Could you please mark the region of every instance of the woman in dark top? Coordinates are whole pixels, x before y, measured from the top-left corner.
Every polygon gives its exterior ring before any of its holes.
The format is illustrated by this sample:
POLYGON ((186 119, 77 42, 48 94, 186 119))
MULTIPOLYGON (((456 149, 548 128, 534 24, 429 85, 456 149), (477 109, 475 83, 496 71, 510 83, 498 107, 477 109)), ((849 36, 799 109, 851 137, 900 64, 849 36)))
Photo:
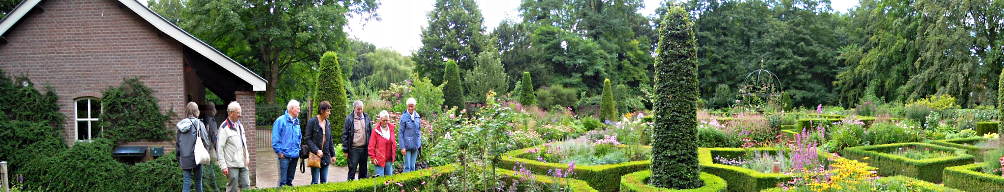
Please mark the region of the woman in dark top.
POLYGON ((332 143, 330 123, 328 120, 330 114, 331 104, 327 101, 323 101, 319 105, 318 115, 307 121, 307 129, 305 135, 306 140, 312 154, 319 156, 321 160, 321 168, 311 168, 311 184, 326 183, 328 167, 335 160, 332 156, 334 153, 334 149, 332 143))

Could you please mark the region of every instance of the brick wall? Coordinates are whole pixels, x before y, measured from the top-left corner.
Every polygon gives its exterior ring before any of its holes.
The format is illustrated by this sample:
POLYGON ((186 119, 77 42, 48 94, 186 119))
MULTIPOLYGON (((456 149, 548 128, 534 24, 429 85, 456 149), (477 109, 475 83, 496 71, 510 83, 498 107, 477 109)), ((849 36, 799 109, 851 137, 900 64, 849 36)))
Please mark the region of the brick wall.
MULTIPOLYGON (((108 87, 119 85, 124 78, 139 77, 143 83, 153 89, 163 111, 173 110, 177 112, 182 112, 184 100, 182 68, 183 64, 182 47, 178 42, 165 36, 161 36, 158 31, 140 17, 115 1, 103 0, 56 0, 43 2, 39 6, 45 11, 28 14, 17 25, 4 35, 8 43, 0 45, 0 67, 10 75, 27 76, 39 87, 52 86, 59 97, 60 110, 66 117, 65 123, 64 140, 71 145, 76 140, 76 130, 74 120, 74 99, 82 97, 101 97, 100 92, 108 87)), ((180 115, 170 120, 175 121, 180 120, 180 115)))
POLYGON ((245 128, 245 136, 250 158, 251 167, 249 169, 252 186, 256 186, 256 175, 257 139, 257 132, 255 126, 256 109, 255 104, 255 93, 248 91, 236 91, 235 94, 237 102, 241 104, 242 110, 241 118, 240 120, 245 128))

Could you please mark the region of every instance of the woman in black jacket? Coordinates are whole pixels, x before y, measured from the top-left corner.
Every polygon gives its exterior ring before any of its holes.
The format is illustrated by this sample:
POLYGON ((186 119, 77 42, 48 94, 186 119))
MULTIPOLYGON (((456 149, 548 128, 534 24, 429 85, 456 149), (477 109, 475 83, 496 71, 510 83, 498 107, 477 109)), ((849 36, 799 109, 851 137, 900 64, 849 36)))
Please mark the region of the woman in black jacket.
POLYGON ((311 168, 311 184, 326 183, 327 179, 327 173, 329 165, 335 160, 332 156, 334 153, 334 149, 332 143, 330 122, 328 120, 332 105, 327 101, 322 101, 319 105, 318 115, 308 120, 305 134, 306 142, 310 149, 311 154, 319 156, 321 161, 320 168, 311 168))

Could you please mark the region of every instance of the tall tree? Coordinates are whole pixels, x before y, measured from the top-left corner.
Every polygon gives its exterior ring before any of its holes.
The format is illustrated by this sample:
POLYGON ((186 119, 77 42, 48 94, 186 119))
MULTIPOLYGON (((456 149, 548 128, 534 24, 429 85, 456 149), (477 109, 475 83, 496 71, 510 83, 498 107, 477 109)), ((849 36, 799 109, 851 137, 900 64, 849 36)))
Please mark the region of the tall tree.
POLYGON ((518 99, 521 104, 525 106, 535 105, 537 102, 532 79, 531 78, 531 74, 528 72, 523 72, 522 75, 518 99))
POLYGON ((461 69, 470 70, 474 65, 473 58, 479 53, 485 50, 485 46, 491 46, 489 41, 484 34, 484 29, 482 25, 483 19, 477 4, 472 0, 437 0, 433 9, 428 15, 428 26, 422 30, 422 45, 412 58, 416 64, 416 71, 423 76, 430 77, 436 85, 442 83, 444 75, 444 60, 451 60, 456 61, 461 69))
MULTIPOLYGON (((348 97, 346 91, 345 77, 343 75, 340 63, 339 62, 337 52, 325 52, 319 62, 321 70, 317 76, 318 80, 316 86, 316 91, 313 93, 317 96, 313 100, 316 107, 322 101, 329 101, 332 106, 330 115, 331 114, 337 117, 348 114, 349 108, 348 97)), ((332 133, 332 138, 341 138, 342 126, 333 126, 332 133)))
POLYGON ((479 102, 484 101, 488 91, 493 91, 497 93, 504 93, 508 92, 509 76, 506 74, 501 62, 498 51, 495 50, 493 46, 488 46, 489 49, 478 54, 475 59, 475 67, 466 74, 464 79, 468 97, 467 101, 479 102))
POLYGON ((618 111, 617 102, 614 97, 613 88, 609 79, 605 79, 602 93, 601 104, 601 118, 605 120, 618 121, 620 120, 619 116, 620 116, 618 111))
POLYGON ((650 180, 651 184, 658 187, 677 189, 689 189, 704 186, 703 181, 699 179, 700 168, 698 164, 696 137, 696 103, 698 99, 697 58, 697 43, 694 36, 693 25, 687 11, 680 7, 671 7, 663 18, 659 32, 660 36, 655 65, 655 93, 660 96, 656 98, 654 110, 656 119, 653 131, 653 140, 652 161, 651 167, 653 174, 650 180))
POLYGON ((460 71, 456 62, 451 60, 446 62, 444 72, 445 77, 443 77, 445 85, 443 89, 444 100, 444 104, 447 108, 456 107, 459 109, 463 109, 464 105, 464 97, 463 84, 460 77, 460 71))
POLYGON ((398 83, 409 79, 415 64, 409 57, 401 55, 401 54, 393 50, 381 48, 373 52, 367 53, 362 56, 364 62, 358 64, 359 67, 368 69, 370 73, 362 78, 361 81, 373 91, 382 90, 389 88, 391 83, 398 83))
MULTIPOLYGON (((378 3, 374 0, 345 0, 333 1, 311 0, 270 1, 220 0, 189 0, 184 5, 183 12, 174 19, 180 27, 200 38, 260 74, 265 74, 265 78, 268 82, 265 93, 265 101, 270 104, 276 101, 277 87, 291 67, 298 64, 313 65, 325 51, 337 51, 345 46, 346 36, 342 28, 347 22, 346 16, 350 14, 373 15, 378 3)), ((155 1, 150 4, 156 11, 170 15, 174 7, 161 6, 155 1)))

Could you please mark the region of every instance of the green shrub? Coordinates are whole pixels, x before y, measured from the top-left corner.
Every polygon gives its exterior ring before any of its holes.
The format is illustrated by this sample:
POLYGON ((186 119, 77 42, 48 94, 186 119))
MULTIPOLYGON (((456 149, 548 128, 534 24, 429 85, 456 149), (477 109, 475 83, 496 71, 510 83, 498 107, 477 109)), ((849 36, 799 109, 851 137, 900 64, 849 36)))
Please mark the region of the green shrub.
POLYGON ((499 56, 499 52, 492 46, 488 46, 489 50, 484 50, 476 55, 474 59, 475 66, 465 74, 464 82, 468 93, 468 101, 482 102, 486 97, 486 93, 493 91, 500 94, 508 93, 509 77, 504 68, 499 56))
POLYGON ((865 130, 862 125, 848 124, 842 124, 837 126, 832 127, 829 131, 830 140, 825 144, 827 150, 832 151, 839 151, 845 148, 850 147, 854 147, 859 146, 865 144, 865 140, 863 139, 865 135, 865 130))
POLYGON ((602 93, 601 110, 601 118, 605 120, 617 121, 621 120, 617 105, 617 101, 615 101, 613 90, 609 79, 605 79, 602 93))
POLYGON ((716 86, 714 96, 709 100, 708 105, 709 108, 716 109, 728 107, 732 105, 735 101, 736 96, 735 95, 736 93, 732 91, 728 84, 720 84, 716 86))
POLYGON ((558 106, 567 107, 574 106, 578 100, 579 91, 574 88, 567 88, 559 84, 551 85, 552 86, 545 87, 536 91, 536 97, 540 107, 551 107, 558 106))
POLYGON ((916 105, 925 106, 934 110, 938 111, 942 111, 950 109, 959 109, 960 107, 956 102, 956 98, 950 95, 944 94, 939 94, 935 95, 931 95, 927 97, 922 99, 916 100, 906 105, 916 105))
POLYGON ((742 142, 741 138, 736 135, 726 133, 720 130, 713 127, 707 126, 698 126, 697 132, 698 138, 698 142, 701 147, 737 147, 741 146, 743 142, 742 142))
POLYGON ((999 175, 993 175, 985 173, 979 171, 981 164, 970 164, 966 165, 962 165, 945 168, 944 173, 944 186, 959 189, 966 191, 1004 191, 1004 178, 999 175))
POLYGON ((531 79, 531 76, 529 72, 523 72, 519 87, 520 88, 518 97, 518 101, 523 105, 528 106, 535 105, 537 104, 537 100, 534 89, 533 82, 531 79))
POLYGON ((1002 171, 1002 164, 999 160, 1000 157, 1004 156, 1004 149, 995 149, 987 151, 983 154, 982 169, 983 173, 992 173, 992 175, 1001 175, 1002 171))
POLYGON ((61 136, 62 130, 55 130, 46 123, 15 120, 0 120, 0 139, 0 156, 0 160, 5 160, 9 162, 11 172, 15 172, 31 160, 51 155, 66 149, 61 136))
MULTIPOLYGON (((321 69, 317 76, 317 82, 314 94, 316 95, 312 101, 314 106, 307 106, 308 109, 313 109, 315 114, 318 109, 322 101, 327 101, 331 104, 330 114, 334 117, 343 117, 350 111, 348 103, 348 96, 346 92, 346 77, 343 77, 342 66, 339 62, 337 53, 330 51, 324 53, 321 57, 319 63, 321 69)), ((331 133, 332 138, 341 138, 342 130, 342 126, 332 126, 331 133)), ((332 118, 335 120, 339 120, 343 118, 332 118)), ((272 115, 273 119, 279 114, 272 115)), ((306 114, 308 117, 314 115, 312 114, 306 114)))
POLYGON ((908 119, 918 122, 924 122, 926 121, 926 117, 933 111, 933 109, 927 106, 923 105, 908 105, 904 107, 902 116, 907 118, 908 119))
POLYGON ((842 120, 838 118, 834 118, 830 117, 832 118, 809 118, 799 119, 797 124, 797 131, 800 131, 802 129, 812 130, 817 128, 821 126, 825 128, 832 126, 834 122, 839 122, 842 120))
POLYGON ((913 159, 884 152, 901 148, 910 147, 922 148, 930 150, 947 151, 953 152, 959 149, 923 143, 898 143, 890 144, 854 147, 845 149, 843 153, 845 157, 865 162, 874 167, 878 168, 878 173, 885 176, 900 175, 908 176, 935 183, 941 182, 942 178, 942 172, 945 167, 968 164, 974 161, 973 156, 964 153, 946 157, 925 159, 913 159))
POLYGON ((700 169, 697 157, 697 136, 696 103, 699 97, 696 55, 696 41, 694 36, 693 23, 690 19, 689 13, 681 7, 671 7, 661 19, 661 27, 658 33, 660 37, 656 51, 658 56, 654 65, 656 78, 654 84, 656 95, 660 95, 654 102, 654 111, 656 118, 652 139, 653 151, 651 184, 658 187, 684 189, 697 188, 704 185, 699 177, 700 169))
POLYGON ((153 94, 153 90, 146 86, 136 78, 125 79, 119 87, 110 87, 103 91, 103 96, 100 102, 102 111, 99 116, 100 121, 98 127, 103 127, 104 131, 102 132, 101 137, 107 138, 116 143, 145 140, 150 141, 165 141, 171 139, 171 129, 166 128, 167 122, 173 111, 166 114, 162 113, 158 104, 158 100, 153 94))
POLYGON ((58 97, 51 87, 44 88, 47 92, 41 93, 30 80, 25 77, 19 77, 12 79, 8 78, 4 72, 0 69, 0 118, 8 120, 16 120, 36 122, 41 122, 52 127, 57 130, 62 130, 63 120, 64 116, 59 111, 58 97))
POLYGON ((96 139, 91 142, 79 142, 68 150, 39 157, 27 163, 18 174, 24 175, 24 179, 27 189, 41 191, 77 191, 84 189, 95 191, 122 191, 122 179, 126 178, 126 165, 118 162, 111 157, 112 143, 109 139, 96 139))
MULTIPOLYGON (((600 191, 616 191, 619 187, 620 177, 626 174, 646 169, 651 165, 651 161, 633 161, 616 164, 598 165, 575 165, 573 178, 587 182, 593 188, 600 191)), ((539 146, 510 151, 502 155, 501 162, 501 167, 513 167, 520 164, 535 172, 544 172, 555 169, 567 169, 569 164, 555 163, 549 163, 524 158, 520 158, 534 149, 541 147, 539 146)))
POLYGON ((967 153, 974 156, 976 160, 982 160, 983 154, 988 148, 982 148, 975 145, 980 142, 987 141, 988 139, 980 137, 973 137, 969 138, 953 139, 940 140, 932 141, 931 143, 943 146, 956 148, 966 150, 967 153))
POLYGON ((998 125, 1001 123, 997 121, 987 121, 983 122, 977 122, 975 127, 976 135, 981 136, 985 134, 994 133, 998 133, 998 125))
POLYGON ((863 138, 866 143, 871 145, 884 144, 895 143, 910 142, 919 141, 920 138, 909 129, 895 124, 887 123, 878 123, 873 125, 868 129, 863 138))
POLYGON ((446 62, 445 69, 444 68, 445 73, 443 78, 445 86, 443 90, 444 100, 444 105, 448 108, 455 107, 459 109, 464 109, 464 97, 463 84, 460 78, 460 72, 457 65, 458 64, 454 61, 451 60, 446 62))
POLYGON ((607 124, 605 124, 599 120, 591 116, 583 116, 583 117, 579 119, 579 122, 583 127, 586 131, 596 130, 601 128, 605 128, 607 124))
POLYGON ((625 192, 646 192, 651 191, 674 192, 725 192, 727 189, 727 183, 720 177, 704 172, 700 173, 700 179, 703 181, 704 185, 699 188, 678 190, 654 187, 647 184, 647 179, 652 175, 651 170, 646 170, 625 175, 621 177, 620 187, 620 191, 625 192))

